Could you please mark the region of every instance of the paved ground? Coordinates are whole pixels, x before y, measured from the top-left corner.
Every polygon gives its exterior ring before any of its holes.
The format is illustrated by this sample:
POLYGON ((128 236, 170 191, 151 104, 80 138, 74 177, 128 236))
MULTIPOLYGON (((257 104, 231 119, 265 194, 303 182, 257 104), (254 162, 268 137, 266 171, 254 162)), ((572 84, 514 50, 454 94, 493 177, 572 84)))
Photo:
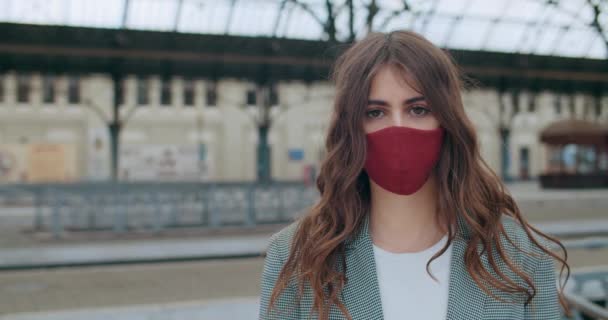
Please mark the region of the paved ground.
POLYGON ((169 261, 227 258, 259 256, 265 252, 271 232, 261 234, 252 234, 225 236, 209 236, 198 238, 193 238, 117 241, 101 241, 97 243, 78 243, 47 245, 37 247, 15 248, 6 248, 0 251, 0 270, 45 267, 91 265, 126 263, 157 262, 169 261))
MULTIPOLYGON (((263 257, 210 261, 107 266, 101 267, 87 267, 39 270, 0 272, 0 314, 23 312, 41 311, 149 304, 164 304, 185 301, 203 301, 219 299, 229 299, 247 297, 254 299, 259 295, 259 282, 263 264, 263 257)), ((573 270, 583 267, 608 266, 608 248, 598 250, 569 250, 569 260, 573 270)))
POLYGON ((22 313, 6 315, 0 315, 0 320, 79 320, 83 319, 92 320, 203 320, 258 320, 259 297, 246 297, 239 298, 221 299, 183 302, 139 305, 95 308, 85 308, 73 310, 22 313))
POLYGON ((242 297, 256 297, 259 293, 259 280, 263 265, 263 258, 250 258, 213 261, 170 263, 58 269, 0 272, 0 313, 7 313, 115 306, 166 303, 186 301, 242 297))

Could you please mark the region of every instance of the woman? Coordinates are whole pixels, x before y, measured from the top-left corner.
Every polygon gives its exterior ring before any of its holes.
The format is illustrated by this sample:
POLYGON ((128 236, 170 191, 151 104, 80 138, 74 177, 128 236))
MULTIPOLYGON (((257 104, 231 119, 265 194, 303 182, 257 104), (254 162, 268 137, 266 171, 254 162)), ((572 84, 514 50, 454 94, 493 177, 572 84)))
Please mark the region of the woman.
POLYGON ((498 178, 481 158, 475 131, 463 108, 460 92, 462 88, 458 70, 450 56, 416 33, 405 31, 396 31, 387 34, 373 33, 352 46, 338 59, 333 76, 336 88, 334 110, 326 141, 327 154, 316 183, 322 197, 311 210, 270 238, 261 282, 260 319, 267 319, 479 319, 561 319, 561 306, 569 312, 562 293, 557 291, 553 259, 557 259, 569 270, 566 251, 559 241, 542 233, 528 224, 498 178), (564 258, 550 251, 547 240, 554 242, 563 250, 564 258))

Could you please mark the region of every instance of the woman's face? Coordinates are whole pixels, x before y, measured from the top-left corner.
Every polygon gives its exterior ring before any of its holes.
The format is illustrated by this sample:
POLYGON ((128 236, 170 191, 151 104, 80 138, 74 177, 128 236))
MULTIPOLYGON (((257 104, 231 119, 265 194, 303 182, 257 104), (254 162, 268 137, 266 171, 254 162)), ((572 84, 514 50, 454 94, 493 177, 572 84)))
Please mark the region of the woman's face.
POLYGON ((439 127, 439 123, 435 117, 430 107, 423 96, 406 82, 402 77, 398 69, 393 66, 386 65, 381 67, 372 80, 371 85, 368 102, 364 116, 364 129, 365 133, 370 133, 391 126, 402 126, 425 130, 430 130, 439 127))

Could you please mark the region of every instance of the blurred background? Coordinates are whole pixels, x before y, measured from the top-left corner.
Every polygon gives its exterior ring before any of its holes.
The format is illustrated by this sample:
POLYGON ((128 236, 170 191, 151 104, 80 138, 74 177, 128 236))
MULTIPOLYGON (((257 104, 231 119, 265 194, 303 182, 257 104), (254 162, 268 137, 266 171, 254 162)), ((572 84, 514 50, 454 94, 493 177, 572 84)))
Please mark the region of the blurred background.
POLYGON ((0 311, 1 319, 257 319, 260 279, 268 237, 306 211, 319 197, 314 182, 324 155, 324 138, 331 112, 334 90, 328 77, 334 60, 348 45, 371 31, 414 30, 451 53, 472 81, 463 91, 464 105, 479 134, 483 157, 507 184, 526 218, 539 228, 563 241, 573 273, 568 285, 568 301, 576 311, 573 319, 608 319, 606 300, 608 289, 608 0, 47 0, 0 0, 0 311))

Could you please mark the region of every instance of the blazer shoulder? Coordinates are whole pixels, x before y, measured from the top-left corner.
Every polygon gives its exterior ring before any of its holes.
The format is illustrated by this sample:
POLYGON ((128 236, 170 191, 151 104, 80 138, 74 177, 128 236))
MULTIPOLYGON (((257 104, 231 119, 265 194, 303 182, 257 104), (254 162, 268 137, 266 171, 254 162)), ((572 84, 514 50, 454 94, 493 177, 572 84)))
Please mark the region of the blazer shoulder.
POLYGON ((288 225, 282 228, 278 231, 271 235, 268 241, 267 246, 267 255, 270 254, 278 255, 283 261, 286 260, 290 252, 290 248, 292 241, 294 235, 298 227, 300 220, 295 220, 288 225))
MULTIPOLYGON (((530 304, 523 306, 523 302, 529 297, 517 293, 518 300, 522 302, 521 307, 512 307, 514 314, 508 318, 513 319, 556 320, 561 319, 561 314, 557 292, 556 281, 553 258, 547 252, 542 251, 541 246, 550 251, 549 240, 530 230, 531 235, 529 236, 518 220, 511 216, 503 215, 501 218, 505 233, 501 234, 500 241, 504 251, 514 265, 518 267, 529 276, 535 288, 535 295, 530 304), (535 244, 530 237, 534 237, 541 247, 535 244)), ((504 263, 496 252, 494 258, 502 272, 519 285, 527 288, 528 284, 504 263)), ((505 309, 505 304, 490 299, 485 308, 498 312, 505 309)), ((498 296, 510 299, 506 293, 497 290, 493 290, 498 296)))
POLYGON ((286 288, 277 298, 275 308, 270 308, 270 299, 282 269, 288 257, 293 236, 299 222, 295 221, 271 235, 268 241, 265 260, 260 283, 261 290, 260 295, 259 320, 274 320, 299 319, 299 313, 297 296, 295 282, 290 279, 286 288))
MULTIPOLYGON (((503 248, 515 261, 520 263, 525 267, 529 266, 531 267, 535 266, 541 260, 548 259, 548 254, 532 241, 518 220, 511 216, 507 215, 503 215, 501 218, 505 233, 500 239, 503 248)), ((530 229, 530 233, 541 246, 547 250, 551 250, 551 246, 549 240, 539 235, 530 229)))

